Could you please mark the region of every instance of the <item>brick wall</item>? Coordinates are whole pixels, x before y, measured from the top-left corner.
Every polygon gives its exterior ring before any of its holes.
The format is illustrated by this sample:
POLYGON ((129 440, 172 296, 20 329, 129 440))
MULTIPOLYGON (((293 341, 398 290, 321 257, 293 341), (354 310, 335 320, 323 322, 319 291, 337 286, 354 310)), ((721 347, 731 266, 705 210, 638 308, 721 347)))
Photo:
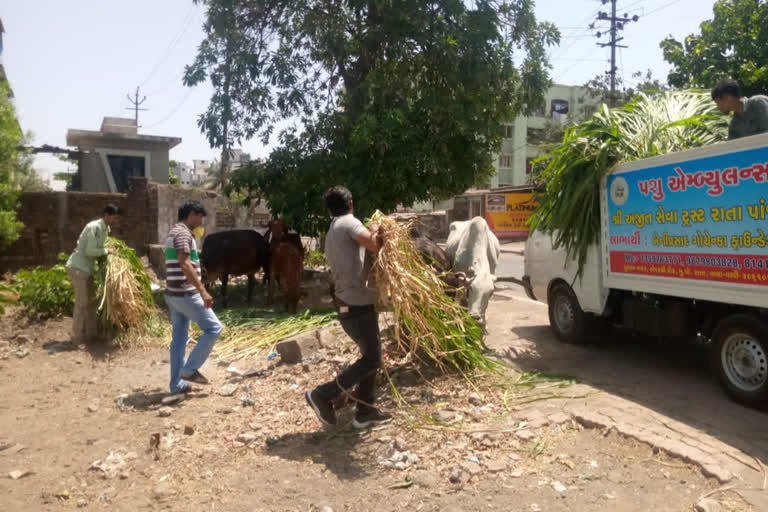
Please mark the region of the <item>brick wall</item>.
POLYGON ((197 199, 204 203, 209 212, 209 217, 206 221, 206 232, 216 232, 216 206, 217 194, 184 187, 156 184, 144 178, 133 178, 127 194, 76 192, 46 192, 22 194, 18 214, 24 226, 19 239, 11 246, 0 253, 0 272, 39 265, 48 266, 56 263, 58 253, 71 253, 85 224, 102 216, 104 206, 108 203, 114 203, 123 210, 119 225, 113 229, 113 235, 124 241, 142 255, 149 253, 149 245, 162 243, 169 229, 176 222, 178 207, 187 199, 197 199))

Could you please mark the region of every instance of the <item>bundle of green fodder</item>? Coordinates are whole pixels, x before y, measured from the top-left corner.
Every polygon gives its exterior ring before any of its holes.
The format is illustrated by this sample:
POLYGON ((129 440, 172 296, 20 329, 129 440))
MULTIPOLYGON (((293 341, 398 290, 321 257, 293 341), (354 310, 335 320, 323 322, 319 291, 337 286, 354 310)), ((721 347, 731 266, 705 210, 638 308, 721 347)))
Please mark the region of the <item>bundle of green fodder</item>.
POLYGON ((144 330, 150 319, 156 312, 151 286, 151 281, 141 261, 136 254, 134 250, 121 241, 110 237, 104 245, 108 248, 113 248, 118 252, 114 255, 107 255, 105 262, 101 265, 98 294, 99 302, 98 312, 103 326, 110 331, 121 331, 144 330))
POLYGON ((403 352, 423 361, 424 356, 438 366, 441 370, 454 369, 463 374, 468 371, 479 369, 495 372, 499 369, 499 364, 486 356, 482 328, 462 307, 446 295, 446 286, 432 269, 424 263, 409 234, 410 225, 397 222, 377 211, 370 221, 378 224, 383 243, 373 265, 380 304, 392 309, 396 341, 403 352))
POLYGON ((235 360, 258 355, 273 350, 277 342, 287 339, 307 331, 320 328, 332 322, 336 316, 329 311, 313 311, 309 310, 297 315, 262 312, 263 316, 259 317, 259 313, 248 307, 247 313, 248 317, 227 315, 227 311, 220 317, 226 327, 221 338, 214 347, 213 354, 218 357, 225 360, 235 360))
POLYGON ((578 260, 580 274, 584 264, 589 246, 598 242, 600 233, 600 185, 602 178, 611 173, 620 163, 716 143, 727 138, 727 119, 718 112, 709 94, 693 91, 676 91, 650 95, 641 94, 623 107, 614 109, 603 106, 599 112, 584 122, 567 128, 562 143, 533 163, 544 166, 537 181, 545 186, 545 192, 537 197, 539 205, 530 219, 530 228, 553 234, 553 248, 563 247, 570 257, 578 260))

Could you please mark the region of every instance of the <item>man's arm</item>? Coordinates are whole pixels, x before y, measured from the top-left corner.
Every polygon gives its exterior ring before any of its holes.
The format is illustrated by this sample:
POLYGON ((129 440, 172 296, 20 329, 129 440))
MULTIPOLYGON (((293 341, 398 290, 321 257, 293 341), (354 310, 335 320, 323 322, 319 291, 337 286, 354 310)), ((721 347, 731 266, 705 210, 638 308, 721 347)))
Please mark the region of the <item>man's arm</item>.
POLYGON ((211 308, 213 304, 213 299, 207 291, 199 278, 190 258, 190 254, 186 252, 181 252, 177 250, 177 257, 182 271, 189 283, 193 285, 199 292, 204 302, 206 308, 211 308))
POLYGON ((754 134, 759 134, 768 132, 768 99, 760 98, 755 101, 754 108, 756 112, 756 121, 755 130, 754 134))
POLYGON ((364 247, 370 252, 375 253, 380 249, 382 242, 380 235, 378 233, 378 225, 374 224, 372 226, 372 230, 365 229, 355 237, 355 241, 360 245, 364 247))
POLYGON ((85 234, 87 243, 85 251, 87 256, 94 259, 110 254, 114 254, 117 252, 113 249, 108 249, 104 248, 103 243, 100 243, 96 236, 95 229, 91 227, 85 227, 85 234))

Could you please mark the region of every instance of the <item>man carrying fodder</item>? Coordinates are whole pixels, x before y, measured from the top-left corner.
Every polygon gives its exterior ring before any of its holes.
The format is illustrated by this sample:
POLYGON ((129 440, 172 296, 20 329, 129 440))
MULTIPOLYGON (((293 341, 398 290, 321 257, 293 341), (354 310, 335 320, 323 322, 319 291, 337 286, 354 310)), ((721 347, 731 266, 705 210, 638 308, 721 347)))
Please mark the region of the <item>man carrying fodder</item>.
POLYGON ((391 416, 375 407, 376 374, 381 365, 381 344, 376 306, 378 294, 376 289, 367 285, 371 267, 371 259, 365 255, 366 249, 375 254, 381 245, 374 226, 371 232, 353 214, 353 202, 351 192, 343 186, 334 186, 325 195, 326 206, 333 218, 326 238, 325 249, 332 276, 332 293, 341 326, 360 349, 361 357, 333 380, 305 393, 307 401, 323 424, 332 425, 337 423, 332 403, 343 393, 348 394, 357 386, 357 406, 353 426, 360 429, 391 421, 391 416))
POLYGON ((151 287, 151 282, 141 261, 137 256, 134 250, 121 241, 113 238, 108 238, 106 244, 107 248, 113 251, 102 266, 101 279, 99 293, 100 301, 98 310, 102 324, 108 331, 129 331, 133 334, 140 334, 145 327, 147 322, 155 310, 151 287))
POLYGON ((116 250, 112 248, 105 248, 105 243, 111 227, 117 223, 121 212, 115 204, 107 204, 104 209, 102 218, 89 222, 79 235, 75 250, 69 258, 66 264, 67 271, 72 282, 75 296, 75 302, 73 316, 72 339, 73 343, 92 342, 97 338, 97 307, 93 280, 94 264, 96 260, 109 254, 116 254, 116 250))
POLYGON ((197 201, 187 201, 178 210, 178 223, 171 228, 165 243, 166 282, 165 299, 171 314, 172 330, 172 339, 170 349, 170 389, 172 393, 186 392, 190 390, 189 381, 207 385, 208 381, 198 370, 205 362, 223 328, 212 308, 213 299, 202 284, 199 255, 193 231, 202 225, 203 219, 207 214, 203 205, 197 201), (185 363, 186 346, 189 339, 190 322, 195 322, 203 332, 185 363))

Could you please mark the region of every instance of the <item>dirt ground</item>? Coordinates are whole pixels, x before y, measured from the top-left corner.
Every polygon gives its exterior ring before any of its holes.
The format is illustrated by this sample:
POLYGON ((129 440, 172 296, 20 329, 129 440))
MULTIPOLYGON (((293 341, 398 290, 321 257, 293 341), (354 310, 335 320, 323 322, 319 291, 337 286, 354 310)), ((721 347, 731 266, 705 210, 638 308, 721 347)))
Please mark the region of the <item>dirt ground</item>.
MULTIPOLYGON (((262 358, 232 362, 211 360, 202 370, 213 382, 179 402, 163 405, 168 377, 167 350, 156 345, 143 349, 72 346, 68 341, 71 318, 31 323, 14 311, 3 317, 0 329, 0 493, 5 511, 94 509, 113 510, 233 511, 390 510, 445 511, 503 510, 508 511, 685 511, 719 484, 693 467, 611 432, 585 429, 565 415, 554 414, 544 422, 527 421, 527 412, 551 387, 568 387, 568 377, 541 376, 531 372, 476 380, 477 391, 455 377, 435 376, 425 381, 409 367, 388 357, 392 381, 409 405, 394 404, 389 384, 383 378, 379 389, 383 406, 395 414, 391 425, 359 433, 349 426, 352 408, 342 410, 339 427, 324 430, 304 401, 303 391, 326 380, 356 357, 352 343, 335 327, 328 333, 333 342, 306 364, 284 365, 262 358), (263 369, 263 374, 243 378, 235 370, 263 369)), ((727 510, 748 510, 740 503, 723 500, 727 510)))

